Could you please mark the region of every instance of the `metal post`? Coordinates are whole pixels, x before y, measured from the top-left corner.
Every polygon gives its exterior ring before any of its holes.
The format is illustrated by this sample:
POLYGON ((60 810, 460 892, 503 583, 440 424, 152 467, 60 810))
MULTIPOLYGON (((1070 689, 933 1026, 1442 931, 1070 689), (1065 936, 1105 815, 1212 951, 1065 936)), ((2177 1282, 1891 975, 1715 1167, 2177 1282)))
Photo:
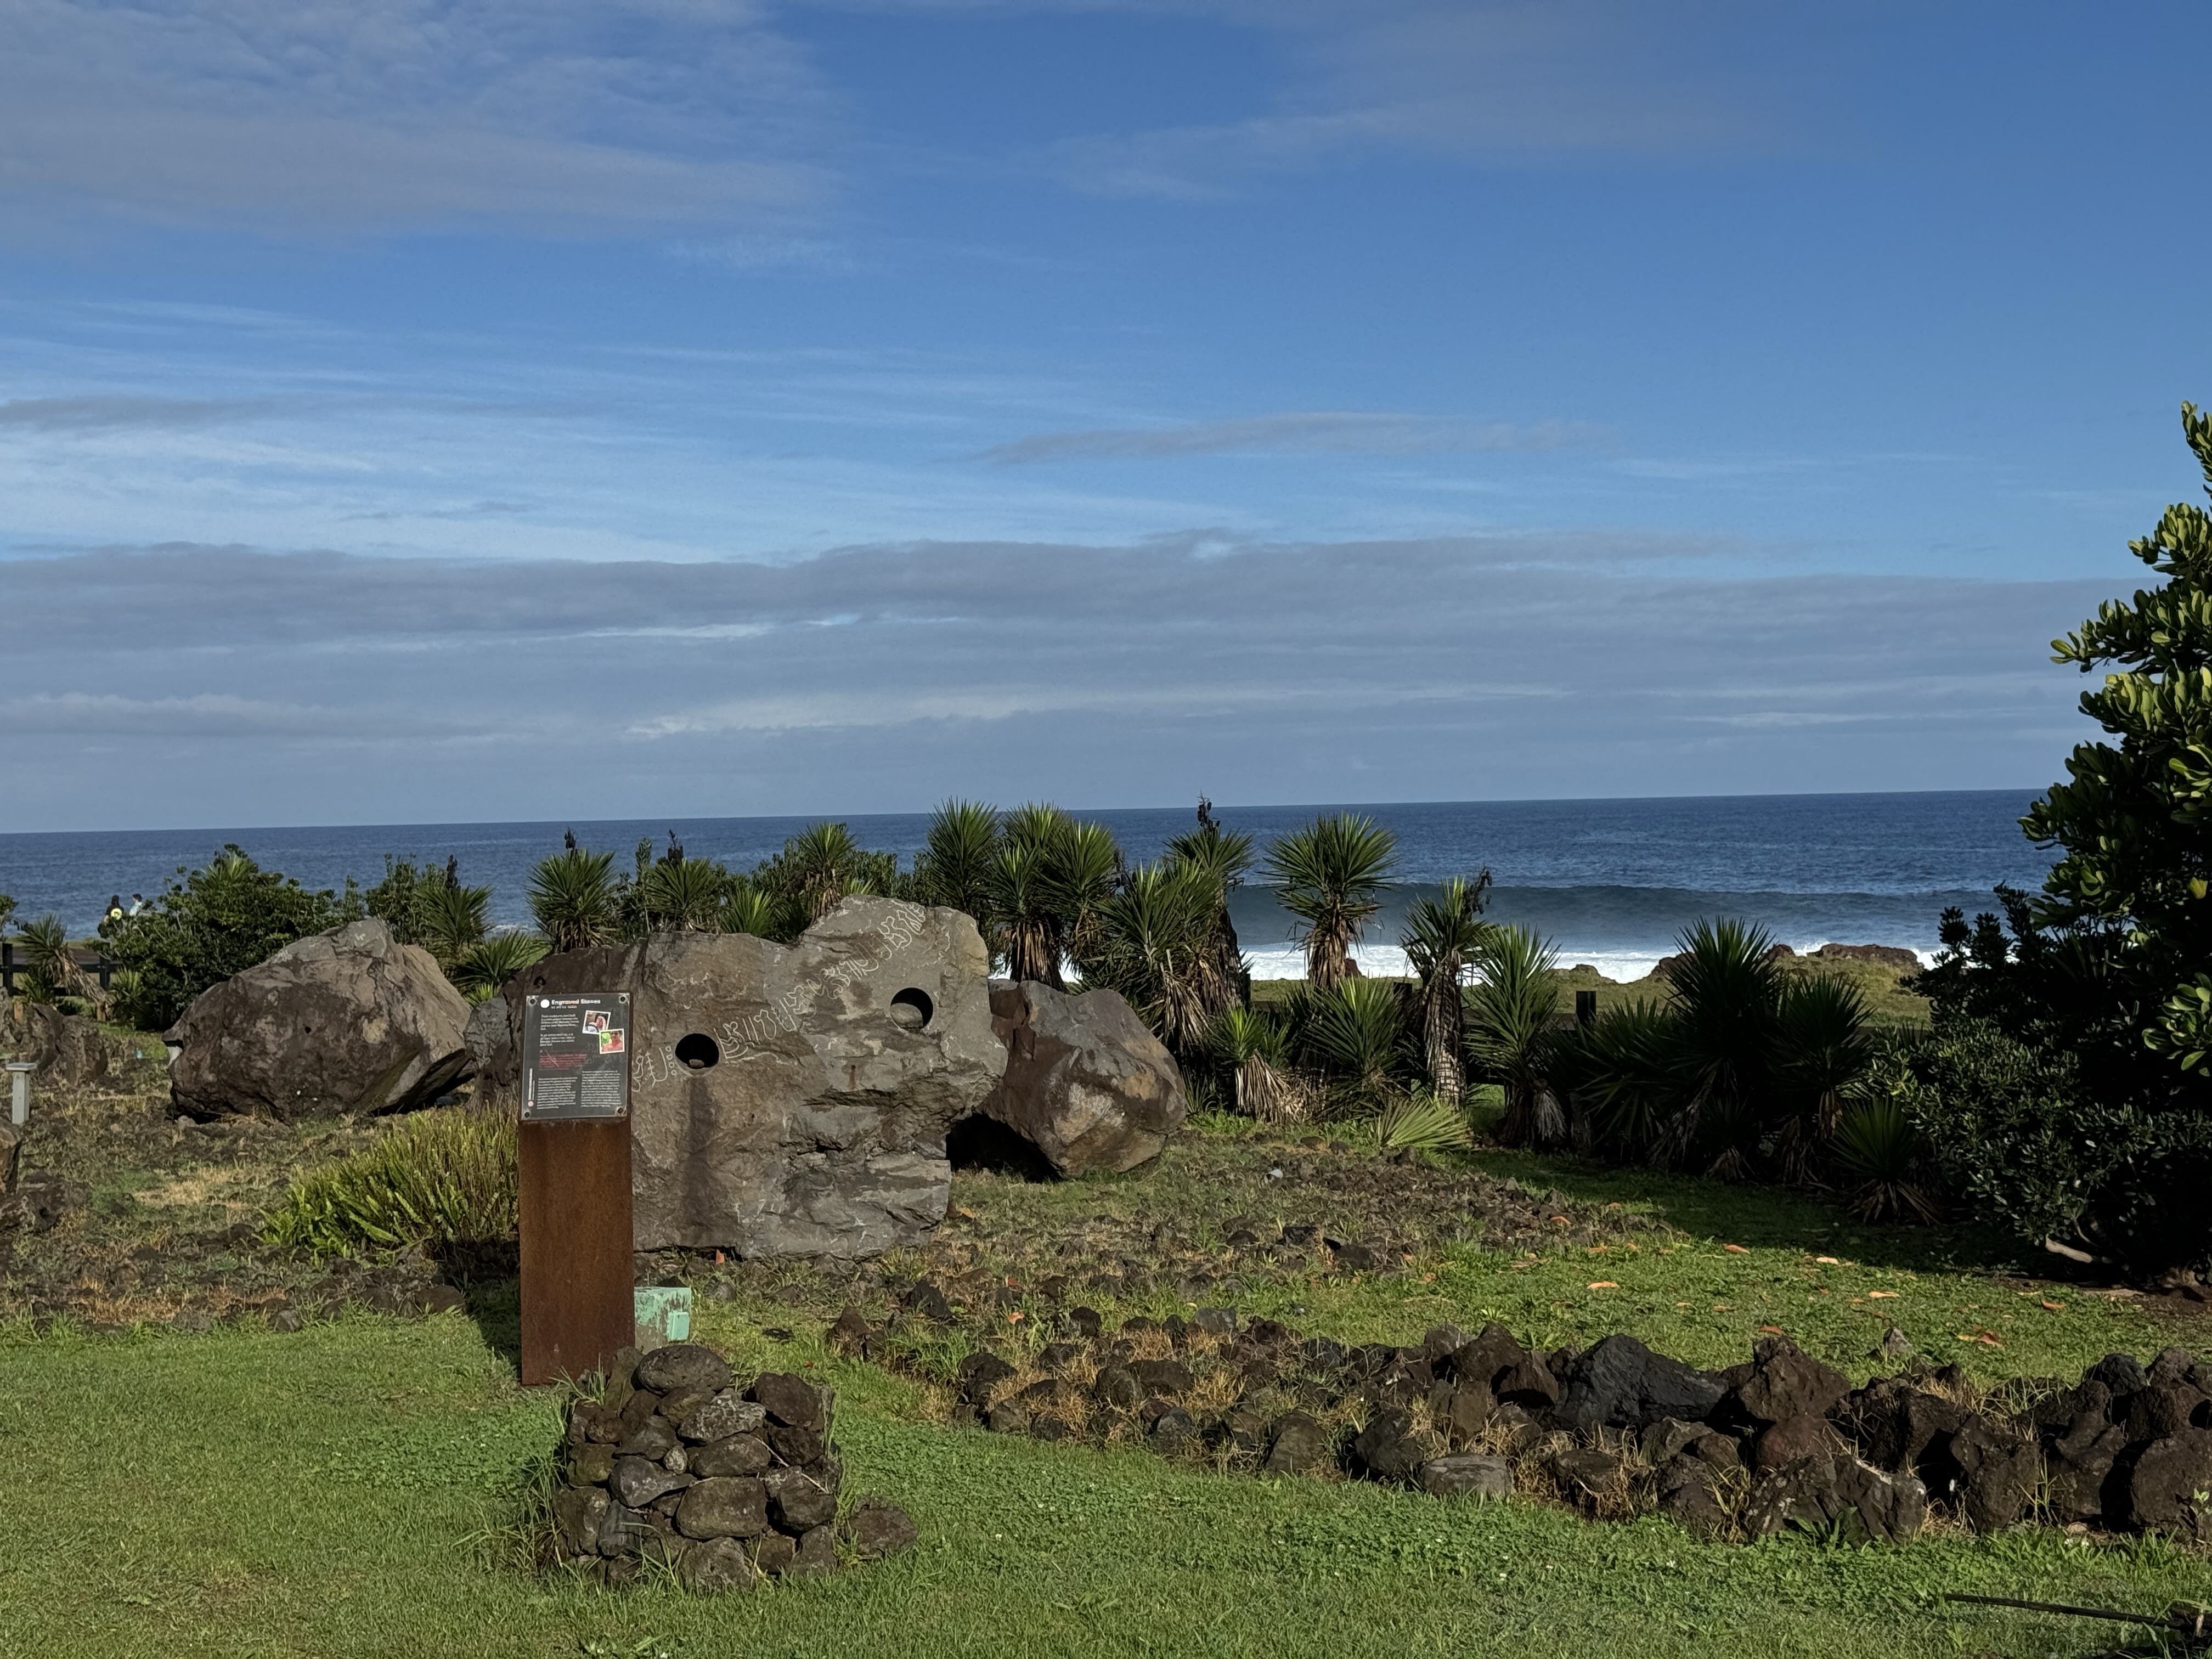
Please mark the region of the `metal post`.
POLYGON ((11 1075, 10 1121, 14 1126, 21 1127, 27 1122, 30 1100, 30 1076, 38 1068, 35 1061, 12 1060, 6 1063, 6 1069, 11 1075))

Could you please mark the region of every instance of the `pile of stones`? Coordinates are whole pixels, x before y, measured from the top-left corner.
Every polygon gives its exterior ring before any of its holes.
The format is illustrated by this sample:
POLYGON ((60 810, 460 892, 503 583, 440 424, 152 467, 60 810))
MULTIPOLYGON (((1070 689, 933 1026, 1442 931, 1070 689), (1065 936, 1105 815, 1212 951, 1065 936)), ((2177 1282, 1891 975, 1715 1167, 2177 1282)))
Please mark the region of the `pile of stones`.
POLYGON ((1660 1512, 1705 1538, 1758 1538, 1795 1528, 1859 1541, 1903 1540, 1936 1519, 1990 1533, 2025 1522, 2212 1539, 2212 1367, 2169 1348, 2146 1368, 2128 1355, 2108 1355, 2080 1380, 2013 1383, 2002 1399, 1985 1398, 1959 1367, 1912 1364, 1860 1388, 1781 1335, 1762 1338, 1742 1365, 1702 1371, 1620 1334, 1588 1348, 1531 1352, 1498 1323, 1473 1336, 1449 1326, 1431 1330, 1419 1346, 1348 1346, 1218 1307, 1160 1322, 1139 1316, 1109 1331, 1094 1311, 1079 1308, 1029 1344, 970 1352, 950 1376, 931 1376, 927 1331, 943 1299, 925 1282, 884 1327, 848 1308, 832 1328, 832 1340, 883 1365, 926 1377, 948 1391, 954 1421, 1046 1439, 1142 1444, 1169 1456, 1261 1475, 1310 1474, 1375 1480, 1443 1496, 1520 1494, 1562 1501, 1595 1519, 1660 1512))
POLYGON ((703 1594, 750 1587, 763 1577, 815 1577, 835 1571, 842 1558, 866 1559, 897 1553, 915 1543, 916 1528, 903 1510, 879 1498, 864 1498, 838 1521, 843 1461, 832 1438, 834 1392, 795 1375, 766 1372, 739 1386, 726 1359, 704 1345, 684 1343, 617 1355, 599 1400, 580 1400, 570 1407, 560 1481, 553 1502, 553 1553, 612 1587, 629 1583, 646 1564, 671 1567, 687 1587, 703 1594))

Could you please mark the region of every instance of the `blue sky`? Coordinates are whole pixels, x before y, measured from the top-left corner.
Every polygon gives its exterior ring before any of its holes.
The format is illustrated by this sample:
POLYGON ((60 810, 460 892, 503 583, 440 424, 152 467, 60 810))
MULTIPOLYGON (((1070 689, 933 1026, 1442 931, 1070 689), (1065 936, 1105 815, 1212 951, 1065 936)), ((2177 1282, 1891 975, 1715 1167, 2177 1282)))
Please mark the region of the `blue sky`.
POLYGON ((1272 3, 992 4, 88 4, 0 0, 0 830, 903 810, 956 793, 1085 805, 1644 794, 2040 785, 2083 728, 2044 642, 2139 575, 2124 545, 2197 483, 2175 426, 2181 399, 2212 400, 2199 88, 2212 33, 2203 6, 1272 3))

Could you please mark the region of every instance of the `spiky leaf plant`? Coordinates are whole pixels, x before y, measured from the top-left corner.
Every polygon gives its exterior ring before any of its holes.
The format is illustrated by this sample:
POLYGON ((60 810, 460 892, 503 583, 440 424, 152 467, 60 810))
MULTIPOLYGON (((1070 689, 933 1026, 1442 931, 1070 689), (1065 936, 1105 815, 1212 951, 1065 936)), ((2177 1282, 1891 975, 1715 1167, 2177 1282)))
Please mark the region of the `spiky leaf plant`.
POLYGON ((1463 972, 1485 930, 1480 916, 1492 876, 1486 867, 1474 878, 1453 878, 1446 881, 1436 897, 1419 900, 1408 911, 1401 942, 1420 982, 1422 1035, 1427 1072, 1435 1093, 1457 1109, 1462 1092, 1461 1055, 1464 1036, 1463 972))
POLYGON ((1217 1011, 1235 994, 1219 986, 1218 960, 1212 946, 1216 890, 1208 872, 1163 861, 1132 870, 1103 909, 1091 951, 1081 963, 1085 985, 1105 986, 1121 994, 1182 1061, 1204 1057, 1217 1011))
POLYGON ((1833 1134, 1829 1152, 1844 1177, 1850 1207, 1865 1221, 1904 1220, 1933 1222, 1938 1211, 1929 1193, 1923 1169, 1925 1146, 1902 1099, 1882 1094, 1855 1103, 1842 1114, 1833 1134))
POLYGON ((1267 1009, 1249 1009, 1234 1003, 1217 1016, 1212 1043, 1214 1057, 1231 1075, 1237 1111, 1262 1122, 1301 1121, 1309 1113, 1307 1092, 1291 1069, 1290 1034, 1285 1021, 1267 1009))
POLYGON ((915 863, 915 896, 921 903, 959 909, 975 920, 988 945, 994 941, 990 882, 992 868, 1000 848, 999 813, 983 803, 952 799, 940 805, 933 815, 924 848, 915 863))
MULTIPOLYGON (((1201 797, 1198 808, 1199 828, 1170 838, 1163 852, 1166 861, 1204 872, 1219 895, 1212 929, 1212 950, 1217 981, 1226 991, 1241 992, 1247 968, 1231 911, 1230 894, 1243 883, 1255 860, 1255 838, 1248 833, 1225 830, 1212 817, 1210 802, 1201 797)), ((1217 1014, 1233 1006, 1225 1000, 1217 1014)))
POLYGON ((1789 1114, 1782 1124, 1778 1148, 1784 1177, 1794 1182, 1812 1179, 1844 1116, 1844 1102, 1866 1075, 1870 1060, 1869 1014, 1857 988, 1832 974, 1811 974, 1785 980, 1780 986, 1769 1059, 1770 1083, 1780 1108, 1789 1114))
POLYGON ((449 967, 486 937, 491 889, 439 881, 418 888, 413 896, 414 929, 419 939, 442 964, 449 967))
POLYGON ((798 915, 774 894, 741 879, 732 884, 720 911, 717 921, 721 931, 782 940, 797 933, 798 915))
POLYGON ((1472 952, 1475 979, 1468 996, 1468 1052, 1488 1079, 1502 1085, 1505 1109, 1498 1127, 1498 1137, 1508 1145, 1553 1146, 1566 1139, 1567 1121, 1550 1079, 1553 1022, 1559 1012, 1561 994, 1555 976, 1557 953, 1548 939, 1522 926, 1499 926, 1489 929, 1472 952))
POLYGON ((716 931, 731 878, 721 865, 704 858, 688 858, 675 861, 660 860, 647 869, 637 886, 648 927, 654 932, 672 933, 716 931))
POLYGON ((1685 1085, 1673 1011, 1658 1000, 1638 1000, 1609 1006, 1591 1023, 1561 1038, 1561 1057, 1572 1078, 1571 1086, 1577 1108, 1589 1115, 1596 1140, 1610 1153, 1625 1158, 1661 1161, 1670 1143, 1669 1130, 1684 1108, 1685 1085))
POLYGON ((268 1243, 328 1254, 374 1253, 413 1245, 434 1253, 447 1247, 490 1244, 514 1237, 517 1228, 516 1122, 502 1113, 474 1113, 450 1109, 412 1114, 387 1128, 369 1147, 312 1172, 294 1185, 267 1218, 262 1236, 268 1243))
POLYGON ((481 1002, 499 993, 510 980, 548 955, 548 941, 538 935, 521 933, 499 933, 472 946, 456 961, 449 973, 453 983, 472 1003, 481 1002))
POLYGON ((1767 1124, 1762 1109, 1770 1099, 1771 1064, 1778 1029, 1780 978, 1770 956, 1773 942, 1764 929, 1730 918, 1702 921, 1684 933, 1668 985, 1689 1106, 1662 1153, 1667 1162, 1711 1158, 1716 1174, 1747 1174, 1767 1124))
POLYGON ((1390 981, 1364 978, 1345 978, 1326 990, 1314 991, 1308 1006, 1304 1031, 1306 1054, 1328 1077, 1338 1098, 1346 1103, 1373 1103, 1385 1098, 1401 1073, 1407 1068, 1407 1000, 1400 987, 1390 981))
POLYGON ((1277 888, 1277 901, 1298 921, 1297 938, 1306 951, 1308 980, 1323 990, 1357 973, 1351 954, 1388 890, 1395 866, 1395 840, 1392 832, 1364 817, 1341 814, 1322 817, 1271 844, 1263 865, 1277 888))
POLYGON ((999 921, 1007 975, 1017 981, 1036 981, 1064 989, 1061 932, 1051 881, 1048 851, 1030 841, 1003 845, 990 873, 991 907, 999 921))
POLYGON ((611 941, 617 934, 618 910, 612 868, 613 853, 592 854, 580 848, 568 848, 538 862, 532 875, 529 903, 539 929, 553 952, 573 951, 611 941))
POLYGON ((1473 1145, 1472 1131, 1459 1107, 1427 1091, 1418 1091, 1390 1100, 1378 1115, 1376 1124, 1377 1144, 1382 1150, 1436 1152, 1462 1150, 1473 1145))

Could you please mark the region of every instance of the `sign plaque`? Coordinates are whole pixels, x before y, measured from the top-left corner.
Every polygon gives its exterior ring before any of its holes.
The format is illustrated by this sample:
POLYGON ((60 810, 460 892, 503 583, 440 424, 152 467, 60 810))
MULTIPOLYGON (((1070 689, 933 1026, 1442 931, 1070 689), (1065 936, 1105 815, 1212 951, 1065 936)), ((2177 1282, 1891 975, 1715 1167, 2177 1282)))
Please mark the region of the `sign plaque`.
POLYGON ((525 1003, 524 1053, 526 1057, 521 1115, 524 1123, 627 1118, 629 1111, 630 1029, 629 994, 619 993, 528 996, 525 1003))
POLYGON ((522 1096, 519 1141, 521 1382, 534 1386, 605 1369, 635 1335, 629 1105, 632 1000, 626 992, 532 994, 524 999, 522 1096))

